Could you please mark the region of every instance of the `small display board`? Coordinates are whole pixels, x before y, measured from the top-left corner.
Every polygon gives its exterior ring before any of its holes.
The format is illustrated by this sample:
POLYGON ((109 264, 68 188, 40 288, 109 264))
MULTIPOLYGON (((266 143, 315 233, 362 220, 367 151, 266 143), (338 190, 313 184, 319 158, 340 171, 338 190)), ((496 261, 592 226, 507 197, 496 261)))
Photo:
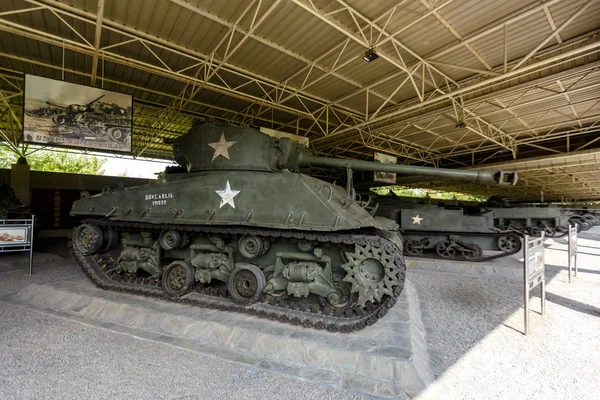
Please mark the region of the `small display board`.
MULTIPOLYGON (((377 182, 392 184, 392 185, 396 184, 396 173, 378 171, 374 171, 374 181, 377 182)), ((397 157, 388 155, 383 153, 374 152, 374 161, 389 164, 397 164, 397 157)))
POLYGON ((541 314, 544 315, 545 311, 545 270, 544 247, 544 232, 541 237, 530 238, 527 234, 524 239, 524 327, 524 335, 527 335, 529 330, 529 300, 531 291, 538 286, 540 286, 541 308, 541 314))
POLYGON ((571 281, 571 276, 577 276, 578 269, 577 264, 577 230, 576 226, 569 226, 568 243, 568 278, 569 284, 571 281))
POLYGON ((35 216, 32 215, 31 219, 0 219, 0 253, 9 252, 29 251, 29 274, 32 275, 33 249, 33 229, 35 221, 35 216))

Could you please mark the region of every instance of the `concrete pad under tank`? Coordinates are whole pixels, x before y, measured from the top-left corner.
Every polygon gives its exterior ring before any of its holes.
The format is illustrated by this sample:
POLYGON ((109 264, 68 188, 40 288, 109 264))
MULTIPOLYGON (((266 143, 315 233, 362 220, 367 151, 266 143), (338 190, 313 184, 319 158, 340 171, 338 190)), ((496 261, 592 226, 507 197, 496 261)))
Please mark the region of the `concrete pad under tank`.
POLYGON ((436 378, 440 363, 435 351, 427 340, 428 315, 422 312, 416 290, 409 280, 395 307, 376 324, 361 331, 345 334, 308 329, 252 316, 199 308, 97 289, 85 277, 77 277, 66 281, 29 285, 5 301, 25 307, 136 336, 158 341, 210 355, 254 366, 273 372, 381 398, 411 398, 421 391, 436 378))

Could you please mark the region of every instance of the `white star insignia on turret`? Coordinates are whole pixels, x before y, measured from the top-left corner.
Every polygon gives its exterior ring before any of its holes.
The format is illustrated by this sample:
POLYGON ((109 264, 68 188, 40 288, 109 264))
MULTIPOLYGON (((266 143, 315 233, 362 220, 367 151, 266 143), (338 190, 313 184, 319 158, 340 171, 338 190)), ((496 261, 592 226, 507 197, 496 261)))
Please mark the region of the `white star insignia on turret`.
POLYGON ((419 217, 418 213, 415 217, 411 217, 413 220, 412 224, 416 224, 421 225, 421 221, 425 218, 419 217))
POLYGON ((238 142, 234 141, 226 141, 223 133, 222 132, 219 142, 208 143, 208 145, 212 147, 215 151, 211 161, 214 161, 218 156, 222 156, 228 159, 230 159, 228 148, 232 146, 238 142))
POLYGON ((218 190, 214 191, 221 197, 220 209, 221 208, 226 204, 228 204, 235 209, 234 198, 237 195, 242 191, 238 190, 233 190, 231 189, 229 181, 227 181, 225 190, 218 190))

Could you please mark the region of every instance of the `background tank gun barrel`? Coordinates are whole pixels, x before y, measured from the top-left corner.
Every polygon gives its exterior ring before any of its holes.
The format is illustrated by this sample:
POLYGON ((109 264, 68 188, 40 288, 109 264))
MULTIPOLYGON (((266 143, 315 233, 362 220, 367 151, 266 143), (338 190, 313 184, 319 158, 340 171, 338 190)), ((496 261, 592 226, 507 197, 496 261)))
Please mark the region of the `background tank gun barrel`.
POLYGON ((301 159, 301 166, 312 167, 344 168, 349 167, 355 170, 368 171, 389 172, 394 173, 416 175, 448 179, 456 179, 472 181, 480 183, 485 183, 494 184, 502 186, 514 186, 518 180, 518 176, 516 172, 499 171, 469 171, 439 168, 415 166, 398 164, 387 164, 378 162, 355 160, 338 159, 314 156, 311 156, 306 159, 301 159))

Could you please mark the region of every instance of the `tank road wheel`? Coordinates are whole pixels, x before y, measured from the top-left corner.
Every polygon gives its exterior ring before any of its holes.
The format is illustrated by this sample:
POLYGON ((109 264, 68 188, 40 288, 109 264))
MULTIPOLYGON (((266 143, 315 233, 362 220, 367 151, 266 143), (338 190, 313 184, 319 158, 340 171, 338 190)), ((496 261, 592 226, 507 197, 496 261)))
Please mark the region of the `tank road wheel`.
POLYGON ((446 242, 438 242, 435 248, 437 254, 441 257, 449 259, 454 258, 455 254, 456 254, 456 250, 452 243, 446 241, 446 242))
POLYGON ((556 230, 554 228, 550 227, 545 227, 544 230, 543 230, 546 237, 552 237, 556 235, 556 230))
POLYGON ((470 244, 472 245, 468 245, 472 248, 469 250, 462 250, 461 253, 464 258, 470 260, 476 260, 482 257, 483 251, 481 247, 475 244, 470 244))
POLYGON ((55 124, 59 125, 63 125, 66 123, 66 119, 64 116, 58 115, 59 116, 54 116, 52 119, 55 124))
POLYGON ((367 243, 366 245, 356 244, 354 252, 347 252, 346 256, 349 261, 341 266, 347 273, 343 280, 351 284, 351 293, 358 293, 357 305, 364 306, 368 301, 375 302, 381 301, 384 295, 392 296, 395 287, 401 284, 398 274, 399 270, 396 264, 396 254, 390 250, 367 243))
POLYGON ((507 235, 505 236, 500 236, 497 240, 497 244, 499 249, 505 253, 509 253, 517 251, 521 246, 521 242, 519 238, 515 236, 511 235, 507 235))
POLYGON ((111 139, 120 143, 122 143, 125 139, 126 135, 124 130, 120 128, 117 127, 108 129, 108 134, 111 139))
POLYGON ((412 256, 418 256, 423 254, 424 248, 423 244, 418 241, 419 240, 413 240, 409 239, 405 241, 404 246, 404 250, 407 255, 412 256))
POLYGON ((175 297, 179 297, 191 291, 192 286, 194 282, 194 271, 192 266, 186 261, 177 260, 168 265, 164 271, 162 277, 162 286, 165 292, 170 296, 175 297))
POLYGON ((538 227, 534 227, 530 229, 530 234, 533 236, 541 236, 542 229, 538 227))
POLYGON ((179 232, 172 230, 165 230, 160 233, 159 239, 159 243, 161 247, 165 250, 172 250, 180 246, 181 242, 181 235, 179 232))
POLYGON ((83 254, 86 255, 97 253, 101 248, 103 244, 103 236, 102 232, 100 228, 94 225, 88 224, 83 224, 76 228, 74 238, 77 249, 83 254))
POLYGON ((570 225, 576 227, 577 233, 581 232, 582 228, 581 223, 579 220, 575 219, 570 219, 569 222, 570 225))
POLYGON ((334 286, 337 292, 337 298, 333 299, 324 299, 326 303, 335 309, 339 309, 342 310, 355 307, 357 303, 358 297, 357 293, 352 293, 352 287, 350 283, 336 280, 334 280, 334 286))
POLYGON ((589 230, 591 228, 591 224, 587 221, 583 220, 585 221, 581 221, 581 229, 585 231, 589 230))
POLYGON ((236 268, 231 274, 228 281, 227 286, 230 296, 235 303, 242 304, 251 304, 259 301, 262 296, 264 288, 266 284, 266 279, 264 273, 255 265, 243 263, 237 263, 236 268))

